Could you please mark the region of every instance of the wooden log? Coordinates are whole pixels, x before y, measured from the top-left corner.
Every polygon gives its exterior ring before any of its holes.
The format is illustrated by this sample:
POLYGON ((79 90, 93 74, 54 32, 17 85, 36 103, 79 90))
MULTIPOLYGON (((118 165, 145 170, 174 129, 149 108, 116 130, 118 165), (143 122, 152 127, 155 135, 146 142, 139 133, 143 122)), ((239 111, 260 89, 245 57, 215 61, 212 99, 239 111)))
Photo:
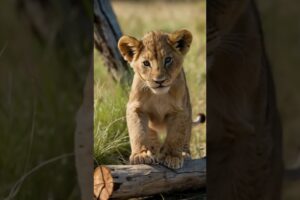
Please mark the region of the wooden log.
POLYGON ((94 176, 94 198, 98 200, 106 200, 110 198, 115 199, 127 199, 133 197, 151 196, 152 195, 174 191, 182 191, 194 189, 199 189, 205 187, 206 177, 206 159, 198 159, 196 160, 187 160, 182 168, 178 170, 173 170, 160 165, 116 165, 100 166, 95 169, 94 176))
POLYGON ((99 166, 101 167, 96 168, 94 174, 94 195, 95 199, 103 200, 107 200, 111 196, 113 189, 113 178, 110 169, 104 166, 99 166))

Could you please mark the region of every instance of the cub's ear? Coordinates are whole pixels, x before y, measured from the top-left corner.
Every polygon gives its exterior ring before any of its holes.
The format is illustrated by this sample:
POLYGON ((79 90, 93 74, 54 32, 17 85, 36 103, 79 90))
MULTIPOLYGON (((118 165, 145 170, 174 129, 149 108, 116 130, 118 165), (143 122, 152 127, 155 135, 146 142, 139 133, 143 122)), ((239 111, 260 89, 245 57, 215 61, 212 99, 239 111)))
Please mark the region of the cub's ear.
POLYGON ((133 37, 127 36, 123 36, 119 39, 118 43, 118 47, 121 54, 126 61, 131 62, 133 59, 135 54, 139 51, 141 44, 141 42, 135 38, 133 37))
POLYGON ((188 30, 182 29, 183 30, 178 30, 172 33, 168 34, 168 40, 171 45, 178 50, 184 55, 187 53, 190 47, 192 40, 192 35, 188 30))

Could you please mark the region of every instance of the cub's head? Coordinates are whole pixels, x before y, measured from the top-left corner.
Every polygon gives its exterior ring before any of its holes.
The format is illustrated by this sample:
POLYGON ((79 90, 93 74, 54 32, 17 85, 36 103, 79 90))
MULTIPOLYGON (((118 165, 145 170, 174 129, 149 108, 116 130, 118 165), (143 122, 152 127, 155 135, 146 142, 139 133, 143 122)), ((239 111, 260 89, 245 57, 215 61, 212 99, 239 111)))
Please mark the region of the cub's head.
POLYGON ((185 54, 188 52, 192 39, 192 34, 186 30, 179 30, 172 33, 154 32, 147 33, 141 41, 133 37, 127 36, 122 36, 118 43, 118 47, 124 59, 130 63, 134 70, 134 71, 151 91, 155 94, 162 94, 167 93, 181 71, 185 54))

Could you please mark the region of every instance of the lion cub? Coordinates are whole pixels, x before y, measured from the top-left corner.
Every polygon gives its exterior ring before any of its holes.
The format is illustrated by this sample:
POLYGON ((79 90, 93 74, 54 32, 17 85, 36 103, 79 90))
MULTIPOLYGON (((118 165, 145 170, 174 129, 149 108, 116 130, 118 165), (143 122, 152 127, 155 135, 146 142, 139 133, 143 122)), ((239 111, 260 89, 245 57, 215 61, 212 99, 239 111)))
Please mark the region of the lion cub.
POLYGON ((135 73, 127 106, 126 116, 132 153, 131 151, 130 164, 152 164, 157 161, 170 168, 177 169, 183 167, 183 155, 189 155, 190 151, 189 146, 191 134, 192 119, 191 114, 191 105, 183 67, 184 58, 188 51, 192 40, 192 34, 186 30, 179 30, 172 33, 165 33, 156 31, 148 33, 141 40, 128 36, 122 36, 118 43, 118 47, 124 59, 130 63, 135 73), (162 131, 166 131, 167 135, 164 143, 160 145, 157 133, 162 131))

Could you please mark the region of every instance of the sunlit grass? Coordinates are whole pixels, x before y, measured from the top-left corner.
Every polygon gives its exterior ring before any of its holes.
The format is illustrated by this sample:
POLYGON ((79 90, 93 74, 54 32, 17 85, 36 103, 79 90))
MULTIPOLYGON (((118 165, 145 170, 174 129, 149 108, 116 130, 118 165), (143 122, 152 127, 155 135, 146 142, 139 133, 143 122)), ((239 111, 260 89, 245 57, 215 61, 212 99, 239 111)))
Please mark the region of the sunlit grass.
POLYGON ((128 135, 125 120, 125 113, 124 106, 126 103, 127 99, 120 88, 113 88, 118 91, 102 92, 106 86, 106 85, 96 81, 95 85, 94 118, 94 153, 97 164, 124 163, 126 155, 129 153, 128 135))

